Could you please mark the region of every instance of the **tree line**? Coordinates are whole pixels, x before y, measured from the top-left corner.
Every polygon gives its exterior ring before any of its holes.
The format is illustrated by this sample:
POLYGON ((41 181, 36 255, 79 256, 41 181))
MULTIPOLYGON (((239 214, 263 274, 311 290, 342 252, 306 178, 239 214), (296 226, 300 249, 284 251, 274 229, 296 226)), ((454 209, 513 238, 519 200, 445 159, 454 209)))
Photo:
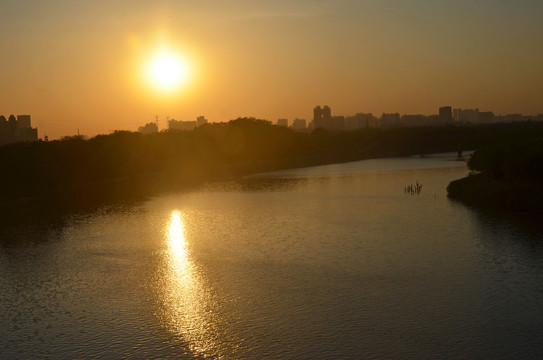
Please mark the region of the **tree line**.
POLYGON ((319 128, 309 133, 302 133, 255 118, 239 118, 225 123, 209 123, 190 131, 164 131, 154 134, 143 135, 136 132, 120 131, 87 139, 79 135, 48 142, 41 141, 12 144, 0 147, 0 165, 2 169, 0 180, 0 206, 9 207, 16 201, 63 201, 73 203, 120 197, 141 195, 174 187, 184 187, 203 182, 232 178, 258 172, 372 158, 411 155, 422 155, 430 153, 474 149, 482 146, 515 138, 543 138, 543 122, 528 122, 459 127, 453 126, 385 129, 367 128, 354 131, 329 131, 319 128))

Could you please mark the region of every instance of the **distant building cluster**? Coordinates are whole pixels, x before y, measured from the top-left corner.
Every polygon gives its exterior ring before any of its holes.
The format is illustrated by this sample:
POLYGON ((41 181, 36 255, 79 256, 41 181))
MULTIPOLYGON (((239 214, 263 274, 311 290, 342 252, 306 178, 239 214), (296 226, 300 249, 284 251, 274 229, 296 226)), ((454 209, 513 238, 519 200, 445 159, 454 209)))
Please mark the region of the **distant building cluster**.
POLYGON ((145 135, 148 134, 158 133, 158 126, 156 122, 152 122, 148 123, 144 126, 138 128, 138 132, 145 135))
POLYGON ((38 141, 38 133, 37 128, 32 128, 31 123, 31 115, 17 115, 17 117, 11 114, 7 120, 4 115, 0 115, 0 145, 3 145, 17 142, 30 141, 38 141))
MULTIPOLYGON (((307 130, 307 123, 305 119, 301 119, 297 118, 295 119, 294 119, 290 128, 296 130, 303 131, 307 130)), ((277 120, 277 124, 278 126, 289 127, 289 120, 284 118, 277 120)))
POLYGON ((277 125, 279 126, 288 127, 288 119, 282 118, 277 120, 277 125))
POLYGON ((477 108, 475 109, 453 109, 453 118, 455 122, 462 123, 479 123, 483 124, 497 122, 508 122, 523 121, 530 120, 539 121, 543 120, 543 113, 535 116, 528 116, 520 114, 516 114, 496 115, 490 111, 482 112, 477 108))
POLYGON ((168 130, 181 130, 188 131, 192 130, 197 127, 198 127, 207 123, 208 121, 204 116, 200 116, 194 121, 185 121, 175 120, 173 119, 168 121, 168 130))
MULTIPOLYGON (((172 119, 168 120, 168 130, 174 130, 189 131, 195 128, 208 123, 208 120, 203 116, 198 116, 195 121, 184 121, 172 119)), ((145 125, 138 128, 138 132, 145 134, 149 134, 158 133, 159 130, 157 122, 150 122, 145 125)))
MULTIPOLYGON (((306 120, 304 119, 296 118, 295 120, 294 118, 291 128, 293 128, 295 130, 305 130, 307 126, 306 124, 306 120)), ((288 126, 288 123, 287 124, 288 126)))
POLYGON ((345 120, 343 116, 332 116, 330 107, 326 106, 322 107, 318 106, 314 109, 314 121, 313 119, 314 128, 321 128, 335 130, 341 130, 345 128, 345 120))
MULTIPOLYGON (((369 113, 357 113, 352 116, 343 116, 333 115, 331 108, 327 105, 317 106, 313 109, 313 118, 309 123, 306 119, 294 118, 291 123, 287 118, 277 118, 276 125, 283 127, 287 127, 296 131, 307 132, 317 128, 329 130, 344 130, 348 131, 366 128, 384 128, 430 126, 467 125, 487 124, 501 122, 510 122, 531 120, 536 121, 543 121, 543 114, 529 116, 518 114, 496 115, 490 111, 481 111, 477 109, 464 109, 447 106, 439 107, 437 114, 430 115, 416 114, 382 113, 379 117, 369 113)), ((209 122, 204 116, 200 116, 194 121, 168 120, 168 130, 189 131, 209 122)), ((158 133, 158 122, 151 122, 138 129, 141 134, 158 133)))
MULTIPOLYGON (((318 106, 313 109, 313 119, 306 128, 305 124, 305 120, 296 119, 291 128, 298 130, 311 130, 317 128, 322 128, 328 130, 353 130, 371 127, 387 128, 398 127, 431 126, 485 124, 500 122, 510 122, 531 120, 536 121, 543 121, 543 114, 533 116, 529 116, 518 114, 496 115, 490 111, 479 111, 479 109, 454 109, 450 106, 444 106, 439 108, 438 114, 433 115, 411 114, 401 115, 398 113, 383 113, 379 118, 370 113, 358 113, 353 116, 346 117, 342 116, 333 116, 330 107, 325 105, 324 107, 318 106)), ((278 122, 279 125, 285 124, 286 119, 280 119, 278 122)))
POLYGON ((195 121, 185 121, 172 119, 168 121, 168 130, 175 130, 188 131, 192 130, 197 127, 197 122, 195 121))

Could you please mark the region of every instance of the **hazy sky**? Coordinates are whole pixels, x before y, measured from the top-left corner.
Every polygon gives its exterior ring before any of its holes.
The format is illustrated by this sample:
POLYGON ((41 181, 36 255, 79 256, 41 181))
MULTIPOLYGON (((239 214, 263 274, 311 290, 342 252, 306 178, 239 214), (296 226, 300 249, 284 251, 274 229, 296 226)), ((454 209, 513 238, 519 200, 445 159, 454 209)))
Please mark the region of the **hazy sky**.
POLYGON ((444 105, 493 111, 497 113, 543 114, 543 0, 200 0, 154 1, 132 0, 0 0, 0 114, 31 114, 34 127, 38 125, 40 138, 45 134, 53 138, 79 132, 91 136, 117 129, 135 130, 158 115, 161 127, 166 127, 166 117, 182 120, 195 120, 196 116, 204 115, 211 121, 226 121, 239 116, 253 116, 271 120, 300 117, 311 120, 313 106, 328 104, 335 115, 352 115, 358 112, 390 112, 431 114, 444 105), (143 64, 156 50, 165 45, 183 55, 191 64, 191 77, 181 91, 167 94, 154 89, 144 78, 143 64))

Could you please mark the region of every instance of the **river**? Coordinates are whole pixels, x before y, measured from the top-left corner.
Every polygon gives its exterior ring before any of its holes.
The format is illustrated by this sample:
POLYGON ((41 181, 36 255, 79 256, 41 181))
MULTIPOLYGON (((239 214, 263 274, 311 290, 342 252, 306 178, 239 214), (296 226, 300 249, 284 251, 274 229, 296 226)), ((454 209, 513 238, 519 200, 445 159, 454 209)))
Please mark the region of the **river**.
POLYGON ((540 229, 502 217, 485 214, 446 198, 446 184, 467 174, 465 163, 454 160, 452 153, 424 157, 370 160, 261 174, 237 181, 207 184, 189 191, 161 195, 141 203, 109 206, 87 213, 71 214, 51 223, 11 227, 0 233, 0 358, 13 359, 65 358, 262 359, 384 359, 455 358, 540 359, 543 355, 543 237, 540 229), (404 193, 405 186, 418 183, 423 185, 419 194, 404 193))

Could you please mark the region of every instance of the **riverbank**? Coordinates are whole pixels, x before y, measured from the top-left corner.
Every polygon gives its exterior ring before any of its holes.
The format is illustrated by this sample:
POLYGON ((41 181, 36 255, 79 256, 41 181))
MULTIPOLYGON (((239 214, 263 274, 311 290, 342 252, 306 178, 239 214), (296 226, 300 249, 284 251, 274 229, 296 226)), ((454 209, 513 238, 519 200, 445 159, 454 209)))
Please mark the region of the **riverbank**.
POLYGON ((465 178, 453 181, 447 187, 448 197, 461 201, 467 205, 482 208, 515 212, 543 214, 543 191, 541 184, 529 183, 515 183, 503 181, 499 181, 488 177, 483 174, 473 174, 465 178))
POLYGON ((537 139, 516 139, 511 141, 481 148, 474 152, 468 162, 468 167, 472 172, 468 177, 450 182, 447 188, 449 197, 459 200, 468 205, 484 208, 498 209, 504 211, 539 214, 543 213, 543 140, 537 139))

